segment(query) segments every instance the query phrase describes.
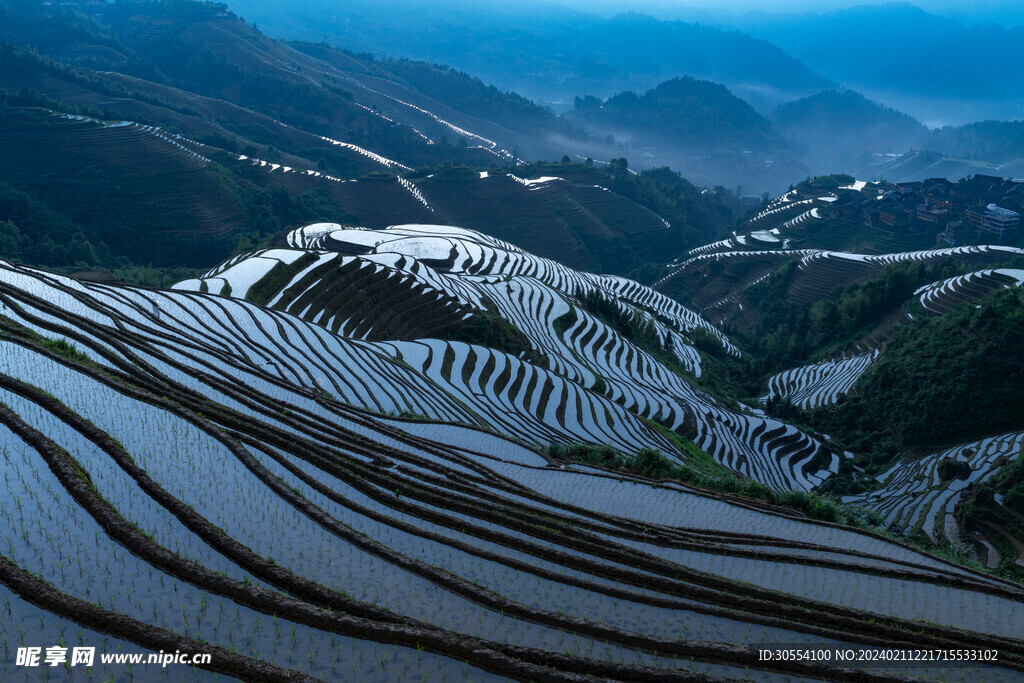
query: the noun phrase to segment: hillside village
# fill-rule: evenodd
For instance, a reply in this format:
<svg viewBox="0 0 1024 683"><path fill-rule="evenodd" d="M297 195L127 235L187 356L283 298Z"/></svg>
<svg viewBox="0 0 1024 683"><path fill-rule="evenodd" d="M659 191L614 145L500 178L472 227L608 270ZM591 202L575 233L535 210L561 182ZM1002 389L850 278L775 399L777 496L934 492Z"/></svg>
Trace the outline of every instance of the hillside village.
<svg viewBox="0 0 1024 683"><path fill-rule="evenodd" d="M1024 181L987 176L890 182L784 172L785 156L772 157L770 174L780 185L808 177L777 197L694 184L675 168L631 168L625 157L606 160L550 111L446 67L273 39L220 4L181 0L0 0L0 345L0 637L0 681L51 679L67 650L176 652L205 657L142 672L98 656L96 669L60 672L66 680L323 681L842 681L1024 681ZM976 652L974 662L890 655ZM739 146L728 153L768 167L768 159ZM879 653L864 662L813 653ZM949 167L932 165L924 175L956 177Z"/></svg>
<svg viewBox="0 0 1024 683"><path fill-rule="evenodd" d="M827 215L830 220L863 225L900 235L919 235L934 234L936 243L952 246L983 243L1014 244L1020 239L1020 215L1024 201L1024 181L979 174L955 183L941 177L894 184L884 182L868 184L859 191L851 187L835 189L837 199L830 204Z"/></svg>

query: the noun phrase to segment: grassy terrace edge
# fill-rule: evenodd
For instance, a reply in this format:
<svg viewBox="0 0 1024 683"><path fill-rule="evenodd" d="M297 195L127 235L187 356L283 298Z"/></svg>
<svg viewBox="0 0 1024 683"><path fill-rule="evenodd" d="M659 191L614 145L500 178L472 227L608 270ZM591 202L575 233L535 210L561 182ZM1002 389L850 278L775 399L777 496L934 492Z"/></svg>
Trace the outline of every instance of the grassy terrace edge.
<svg viewBox="0 0 1024 683"><path fill-rule="evenodd" d="M610 446L593 446L578 443L569 444L551 443L544 453L555 462L579 463L605 470L610 474L645 478L650 480L684 484L708 492L728 495L791 510L813 520L857 528L967 568L1024 585L1024 572L1005 564L994 569L972 559L966 547L957 547L947 541L934 543L919 533L908 537L893 532L885 526L882 517L875 511L839 501L833 495L799 491L777 491L755 480L738 476L718 466L719 474L709 474L687 465L676 464L655 449L643 449L632 455L623 454ZM690 442L689 455L693 450L704 453ZM677 442L686 440L674 435Z"/></svg>

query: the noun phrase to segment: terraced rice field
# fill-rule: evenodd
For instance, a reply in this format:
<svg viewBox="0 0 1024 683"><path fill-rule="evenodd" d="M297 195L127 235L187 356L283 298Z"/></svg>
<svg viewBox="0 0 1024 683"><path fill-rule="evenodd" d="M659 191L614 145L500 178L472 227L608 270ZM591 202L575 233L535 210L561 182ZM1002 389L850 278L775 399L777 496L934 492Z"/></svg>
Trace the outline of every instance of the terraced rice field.
<svg viewBox="0 0 1024 683"><path fill-rule="evenodd" d="M0 617L31 625L21 641L55 637L64 644L212 653L212 663L186 677L212 680L212 674L250 680L689 680L724 679L882 681L904 672L956 680L1019 681L1024 661L1024 593L1019 586L953 565L878 535L808 520L794 512L625 475L551 462L531 442L526 410L508 411L524 441L491 429L484 405L470 401L474 387L499 393L508 407L528 394L510 386L523 376L508 353L470 363L485 348L439 340L355 341L290 313L215 294L90 284L0 262L0 439L6 503L0 509ZM655 309L661 300L623 281L563 272L456 229L405 229L420 254L437 255L426 235L457 245L454 262L467 268L433 274L495 292L509 285L509 300L555 315L554 279L609 289ZM1000 662L980 668L917 668L891 662L870 670L793 661L760 661L759 644L824 643L837 646L998 648ZM614 378L610 354L623 343L582 313L562 338L576 352L576 370L590 366ZM618 403L548 369L531 365L534 378L551 377L630 416ZM243 285L253 278L240 259L209 278ZM280 249L251 257L292 266L302 258ZM492 361L505 386L480 377ZM401 410L420 413L430 420L382 415ZM505 281L503 267L534 272ZM423 372L413 347L435 360ZM3 662L5 681L24 673Z"/></svg>
<svg viewBox="0 0 1024 683"><path fill-rule="evenodd" d="M1014 255L1024 254L1024 250L1011 247L992 245L981 245L876 255L870 255L814 250L803 256L797 273L793 278L787 291L787 297L798 303L810 303L821 299L836 287L871 277L888 265L909 262L931 262L951 258L962 264L987 264L1011 259Z"/></svg>
<svg viewBox="0 0 1024 683"><path fill-rule="evenodd" d="M1008 261L1024 252L1019 248L996 245L964 246L930 250L869 255L816 249L778 250L778 245L748 236L738 235L690 251L689 257L652 286L661 291L673 280L705 265L711 261L726 263L733 261L776 259L780 262L786 258L796 257L800 259L798 270L794 275L786 292L787 299L799 304L812 303L826 297L834 288L872 277L888 265L907 262L931 262L951 258L961 264L986 266ZM1005 269L996 269L1004 274L977 274L973 277L987 280L988 284L960 279L946 284L944 291L930 294L955 303L957 294L968 285L982 288L1004 284L1021 278L1019 273ZM758 246L769 247L762 251L757 251ZM716 299L712 296L704 301Z"/></svg>
<svg viewBox="0 0 1024 683"><path fill-rule="evenodd" d="M848 393L860 376L878 358L880 351L876 349L873 353L856 355L795 368L775 375L768 381L769 392L762 400L766 401L771 398L781 398L807 410L834 404L840 396Z"/></svg>
<svg viewBox="0 0 1024 683"><path fill-rule="evenodd" d="M1001 289L1024 285L1024 270L1014 269L989 269L969 273L931 284L915 292L921 304L927 311L938 314L944 313L959 305L976 302Z"/></svg>
<svg viewBox="0 0 1024 683"><path fill-rule="evenodd" d="M123 121L106 121L39 110L33 114L13 117L0 133L0 154L4 159L0 179L17 186L43 178L73 177L85 168L105 168L106 178L124 202L137 202L160 214L160 235L211 237L227 234L245 219L245 211L207 156L207 150L200 144L153 126ZM200 206L195 197L203 197L210 200Z"/></svg>
<svg viewBox="0 0 1024 683"><path fill-rule="evenodd" d="M799 200L775 203L753 217L747 222L761 230L765 224L772 225L791 220L811 209L819 200L815 198L808 198Z"/></svg>
<svg viewBox="0 0 1024 683"><path fill-rule="evenodd" d="M626 314L648 323L683 368L697 378L702 374L701 359L688 339L695 329L703 329L718 339L727 353L739 354L730 341L702 317L649 288L620 277L591 275L530 254L504 241L459 227L412 225L372 231L317 224L294 232L289 243L305 250L260 252L229 261L197 280L180 283L177 288L242 297L290 313L344 337L369 342L361 348L384 354L423 375L431 384L474 413L473 424L487 424L509 436L528 434L541 446L554 441L612 445L628 453L652 446L679 460L686 458L650 421L688 436L723 465L779 489L812 487L835 472L835 462L821 467L823 445L792 427L761 416L733 410L692 385L587 311L580 302L590 294L612 301ZM490 309L518 330L528 347L513 355L480 344L456 342L432 336L441 327L473 326L473 319ZM392 396L387 405L426 404L425 398ZM441 416L414 408L401 408L435 417ZM394 322L408 321L400 331Z"/></svg>
<svg viewBox="0 0 1024 683"><path fill-rule="evenodd" d="M1024 432L1016 432L983 439L946 449L912 461L899 463L877 477L882 487L870 493L846 497L844 501L856 503L874 509L883 515L888 523L908 535L919 530L932 540L944 539L959 543L960 534L954 515L955 508L968 486L985 481L996 474L999 468L1019 457L1024 447ZM940 474L940 466L945 460L966 464L970 470L970 476L944 481Z"/></svg>

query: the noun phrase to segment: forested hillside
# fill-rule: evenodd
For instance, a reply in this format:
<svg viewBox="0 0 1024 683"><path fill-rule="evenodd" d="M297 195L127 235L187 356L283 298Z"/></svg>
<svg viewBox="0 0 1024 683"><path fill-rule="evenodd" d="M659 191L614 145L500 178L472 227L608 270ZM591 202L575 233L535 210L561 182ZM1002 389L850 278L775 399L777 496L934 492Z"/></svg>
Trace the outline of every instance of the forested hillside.
<svg viewBox="0 0 1024 683"><path fill-rule="evenodd" d="M772 119L780 134L805 147L820 166L831 166L831 172L851 171L864 166L874 153L900 153L919 146L927 131L922 124L909 116L874 102L851 90L839 91L830 90L780 106L773 114Z"/></svg>
<svg viewBox="0 0 1024 683"><path fill-rule="evenodd" d="M641 272L658 252L655 242L678 252L720 232L734 217L727 192L707 196L677 177L654 194L632 190L628 198L572 185L609 187L621 173L608 165L555 164L568 182L535 192L521 180L549 171L522 165L522 158L563 158L559 139L585 144L587 137L545 109L445 67L405 61L378 61L307 42L293 47L271 40L218 5L194 3L124 3L107 7L100 22L67 8L18 1L3 6L12 43L0 44L0 110L4 123L0 141L8 163L0 174L0 220L5 224L2 256L49 267L107 270L138 278L140 264L166 269L206 267L240 249L273 241L287 226L323 220L379 228L395 222L450 222L488 230L486 202L501 200L505 215L527 214L535 227L518 235L529 247L577 266L618 273ZM494 172L489 180L471 171L480 206L464 207L448 166L465 164ZM654 214L675 205L669 225Z"/></svg>
<svg viewBox="0 0 1024 683"><path fill-rule="evenodd" d="M655 88L639 95L631 91L621 93L602 101L595 97L576 98L575 113L585 121L609 125L648 135L667 136L674 144L712 150L724 148L733 150L752 147L762 149L774 142L769 123L759 115L746 103L733 95L722 85L690 78L678 78L662 83Z"/></svg>
<svg viewBox="0 0 1024 683"><path fill-rule="evenodd" d="M673 77L685 75L732 84L761 84L780 91L808 94L830 83L776 46L739 33L681 21L661 21L634 12L606 18L543 2L497 8L459 0L448 0L427 4L402 0L392 4L383 23L377 4L365 0L349 3L343 15L325 0L308 0L290 5L288 9L264 0L237 0L231 7L281 38L298 38L312 34L356 51L406 57L447 64L534 99L568 102L576 95L594 94L604 97L623 90L643 91ZM440 34L447 36L443 42L435 38Z"/></svg>
<svg viewBox="0 0 1024 683"><path fill-rule="evenodd" d="M34 666L75 648L205 655L145 671L100 658L85 678L310 683L317 680L728 681L1017 681L1024 670L1024 531L1020 479L1024 433L1024 251L1010 208L1024 210L1024 183L993 176L894 184L841 175L807 179L796 144L723 85L673 74L648 93L621 88L580 100L566 117L453 68L338 49L308 32L299 43L275 40L219 4L182 1L54 4L0 3L0 470L4 483L0 519L0 680L78 677L78 669ZM502 66L515 71L553 50L588 50L651 76L667 64L828 87L777 50L737 34L630 15L587 24L555 46L508 25ZM791 130L821 128L855 111L878 124L874 145L915 124L852 93L825 93L782 110ZM972 663L884 656L864 667L814 656L764 656L774 646L789 652L975 652ZM440 7L418 3L408 44L475 14L471 4L434 26ZM789 185L777 198L711 181L739 169L754 182ZM357 28L367 6L352 2L322 20ZM608 85L605 63L573 66ZM548 4L531 26L564 15ZM451 42L474 44L492 23Z"/></svg>
<svg viewBox="0 0 1024 683"><path fill-rule="evenodd" d="M883 461L895 453L1024 428L1024 396L1019 389L1024 385L1024 291L1019 287L998 292L976 306L962 306L942 316L920 316L892 334L880 359L858 381L855 392L835 406L815 414L814 423L823 431L838 435L855 451L871 454L874 461Z"/></svg>

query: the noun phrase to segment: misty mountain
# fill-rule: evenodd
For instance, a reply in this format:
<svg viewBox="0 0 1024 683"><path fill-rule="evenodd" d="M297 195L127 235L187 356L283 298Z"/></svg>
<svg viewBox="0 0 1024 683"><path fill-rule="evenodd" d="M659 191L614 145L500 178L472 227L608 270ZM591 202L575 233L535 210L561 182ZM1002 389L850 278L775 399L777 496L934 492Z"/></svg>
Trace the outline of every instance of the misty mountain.
<svg viewBox="0 0 1024 683"><path fill-rule="evenodd" d="M248 108L311 133L366 146L415 164L435 164L453 160L488 165L497 160L492 148L500 144L528 159L560 158L567 150L546 140L572 137L572 132L550 112L515 95L484 86L468 76L440 68L395 64L405 76L394 74L371 58L308 44L287 45L270 38L228 11L224 5L193 3L126 3L105 6L97 21L68 7L42 6L27 0L18 0L2 7L11 44L28 46L46 56L66 64L143 79L147 85L120 86L114 90L150 89L155 85L185 90ZM294 133L254 119L235 129L238 135L281 148L281 137ZM503 120L523 125L515 132L486 117L504 111ZM453 102L452 107L418 90L415 82ZM149 94L163 102L180 98L180 93ZM233 116L217 115L237 126ZM416 70L433 77L411 77ZM466 104L476 115L458 108ZM175 105L188 110L192 102Z"/></svg>
<svg viewBox="0 0 1024 683"><path fill-rule="evenodd" d="M1024 60L1024 28L1008 29L998 25L966 26L904 2L862 6L817 14L753 14L737 18L731 25L774 44L823 75L927 121L962 122L974 117L1017 118L1022 113L1020 96L1024 75L1014 65ZM962 99L985 107L969 109L960 104L952 110L946 103Z"/></svg>
<svg viewBox="0 0 1024 683"><path fill-rule="evenodd" d="M1000 164L1012 161L1019 161L1024 155L1024 121L985 121L957 127L947 127L933 131L926 138L924 144L926 148L935 150L951 156L982 160Z"/></svg>
<svg viewBox="0 0 1024 683"><path fill-rule="evenodd" d="M566 9L553 3L529 2L506 6L445 0L431 3L403 0L381 3L362 0L346 3L343 13L331 0L305 0L286 5L259 0L235 0L230 7L273 35L288 38L315 36L353 51L406 57L443 63L534 99L567 103L576 95L608 96L623 90L644 90L675 76L686 75L737 85L756 86L763 94L778 91L804 94L830 85L827 81L773 45L740 33L677 21L663 21L634 13L607 18Z"/></svg>
<svg viewBox="0 0 1024 683"><path fill-rule="evenodd" d="M912 117L879 104L851 90L841 91L829 90L781 106L774 112L773 119L779 133L803 149L817 170L852 170L863 165L872 153L902 153L918 144L928 130Z"/></svg>
<svg viewBox="0 0 1024 683"><path fill-rule="evenodd" d="M642 94L626 91L602 101L594 97L576 98L574 114L592 125L657 137L665 143L692 147L699 150L765 148L775 142L770 123L756 112L750 105L735 96L724 85L686 77L669 80Z"/></svg>
<svg viewBox="0 0 1024 683"><path fill-rule="evenodd" d="M734 20L745 30L761 39L768 40L834 78L851 82L869 78L873 80L886 77L886 72L904 71L910 63L917 63L937 45L960 34L964 28L956 22L930 14L909 3L894 2L877 5L860 5L845 9L819 13L760 13L738 17Z"/></svg>
<svg viewBox="0 0 1024 683"><path fill-rule="evenodd" d="M47 28L8 34L22 45L0 44L0 209L0 257L55 267L123 269L147 263L159 268L208 266L238 249L275 239L287 227L301 222L326 221L378 229L395 223L450 224L490 231L551 258L605 272L630 273L670 250L673 254L720 233L733 218L728 192L704 193L670 170L647 178L601 162L521 165L515 159L565 159L564 148L529 135L590 145L574 123L519 97L447 68L405 61L381 61L320 45L281 43L264 35L219 5L192 3L145 3L107 7L99 21L67 8L24 4L8 8L12 26ZM139 71L154 74L154 81L119 72L130 56ZM528 178L556 175L569 180L531 184Z"/></svg>
<svg viewBox="0 0 1024 683"><path fill-rule="evenodd" d="M622 92L604 100L591 96L576 98L573 112L562 115L582 123L590 133L604 136L637 166L643 168L670 166L695 183L707 186L734 184L747 188L747 192L780 191L788 184L784 179L806 175L808 169L791 150L791 145L776 133L770 122L723 85L687 77L670 79L641 94L631 91Z"/></svg>
<svg viewBox="0 0 1024 683"><path fill-rule="evenodd" d="M558 117L549 109L541 106L513 92L502 90L479 79L446 66L406 59L393 59L375 60L367 54L355 56L385 71L388 78L448 106L475 117L500 124L511 130L534 133L541 130L556 132L570 138L581 138L580 131ZM310 54L337 55L338 51L322 45L292 44L298 49Z"/></svg>

